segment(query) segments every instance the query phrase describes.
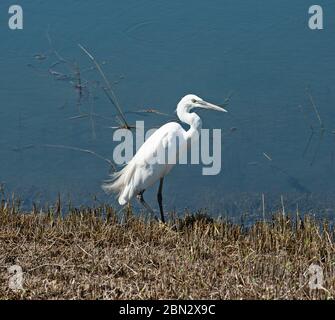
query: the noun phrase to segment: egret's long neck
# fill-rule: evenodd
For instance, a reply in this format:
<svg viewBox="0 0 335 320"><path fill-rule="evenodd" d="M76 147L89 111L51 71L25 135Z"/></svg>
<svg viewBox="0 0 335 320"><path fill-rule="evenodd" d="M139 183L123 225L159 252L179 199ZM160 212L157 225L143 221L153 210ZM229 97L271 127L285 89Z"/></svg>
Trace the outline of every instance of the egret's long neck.
<svg viewBox="0 0 335 320"><path fill-rule="evenodd" d="M178 106L177 110L177 114L180 120L190 126L190 128L187 132L187 137L190 138L195 134L199 134L200 136L200 132L202 128L202 122L200 117L195 113L190 113L190 109L186 107L184 107Z"/></svg>

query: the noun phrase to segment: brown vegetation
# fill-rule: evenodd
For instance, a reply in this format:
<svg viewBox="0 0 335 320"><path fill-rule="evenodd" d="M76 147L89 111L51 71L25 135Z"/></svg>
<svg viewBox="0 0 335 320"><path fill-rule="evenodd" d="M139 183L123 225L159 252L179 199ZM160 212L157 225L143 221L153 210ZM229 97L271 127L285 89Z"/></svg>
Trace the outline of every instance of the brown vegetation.
<svg viewBox="0 0 335 320"><path fill-rule="evenodd" d="M259 222L248 228L225 221L213 220L203 215L189 216L179 219L171 215L167 225L135 216L129 211L119 216L108 206L92 209L72 210L61 218L59 207L44 213L34 210L30 213L19 212L13 205L3 202L0 206L0 299L332 299L335 293L334 250L334 230L325 222L317 222L311 217L285 217L279 214L267 222ZM9 276L7 268L15 264L23 267L23 290L15 292L8 287ZM323 288L311 291L308 284L311 277L307 270L312 263L322 267L324 280Z"/></svg>

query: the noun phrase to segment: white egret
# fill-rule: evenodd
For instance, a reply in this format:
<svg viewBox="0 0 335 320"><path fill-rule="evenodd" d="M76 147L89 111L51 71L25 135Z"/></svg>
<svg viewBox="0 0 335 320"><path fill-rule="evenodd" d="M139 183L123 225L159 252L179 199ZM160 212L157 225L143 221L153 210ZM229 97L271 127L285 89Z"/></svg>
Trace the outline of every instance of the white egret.
<svg viewBox="0 0 335 320"><path fill-rule="evenodd" d="M152 134L139 149L135 155L125 167L119 172L112 174L111 180L105 182L102 187L108 193L118 193L118 201L120 205L124 205L136 196L140 203L149 211L154 215L153 211L145 201L143 197L144 192L157 181L160 181L157 197L161 215L161 219L164 224L165 221L162 200L162 193L164 178L170 171L175 163L157 161L157 154L170 154L174 152L176 157L180 156L175 147L176 139L179 139L180 150L186 150L192 138L199 137L202 126L201 118L195 113L191 111L195 108L199 108L227 112L225 109L205 101L192 93L182 98L177 107L177 114L180 120L190 126L189 130L185 131L180 124L175 122L171 122L164 125Z"/></svg>

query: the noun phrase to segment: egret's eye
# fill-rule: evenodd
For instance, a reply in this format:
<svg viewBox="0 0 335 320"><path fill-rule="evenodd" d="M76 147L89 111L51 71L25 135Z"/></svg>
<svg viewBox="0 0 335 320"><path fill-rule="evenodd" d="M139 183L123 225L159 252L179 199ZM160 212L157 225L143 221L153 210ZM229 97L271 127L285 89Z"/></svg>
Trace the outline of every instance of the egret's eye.
<svg viewBox="0 0 335 320"><path fill-rule="evenodd" d="M192 99L192 103L197 103L197 100L196 99Z"/></svg>

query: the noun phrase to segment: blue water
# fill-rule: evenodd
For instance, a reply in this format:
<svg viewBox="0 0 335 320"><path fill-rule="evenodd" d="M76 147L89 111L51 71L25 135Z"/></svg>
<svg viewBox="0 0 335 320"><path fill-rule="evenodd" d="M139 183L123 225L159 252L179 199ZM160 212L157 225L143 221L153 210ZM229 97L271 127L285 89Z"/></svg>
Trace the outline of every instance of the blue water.
<svg viewBox="0 0 335 320"><path fill-rule="evenodd" d="M325 30L313 31L308 28L308 7L314 3L303 0L290 1L258 0L249 3L241 0L183 1L142 0L96 1L61 0L57 1L25 0L17 1L24 9L24 28L21 32L8 30L8 7L13 3L9 0L1 0L0 7L0 181L5 184L7 194L14 192L24 199L27 206L32 201L55 201L58 191L65 198L80 204L89 203L95 194L98 200L107 200L100 187L101 181L107 178L109 169L105 162L91 155L69 150L42 147L46 144L73 146L92 150L109 158L113 157L112 127L117 125L116 121L99 118L68 120L82 112L92 112L111 118L116 112L97 83L101 79L96 71L86 69L93 66L76 44L81 43L87 47L103 65L103 69L112 82L119 82L113 86L124 110L133 111L148 108L155 108L171 116L126 114L129 123L144 119L147 128L161 125L175 116L174 111L179 100L185 93L194 93L214 103L221 103L233 92L227 115L210 112L201 112L205 128L223 128L223 171L216 177L201 176L201 166L181 166L174 169L166 180L165 201L167 209L207 208L212 212L226 210L237 214L249 207L258 210L260 205L260 195L264 192L267 206L278 203L282 194L289 207L299 205L307 210L322 208L330 213L335 207L332 199L335 189L334 145L335 85L335 5L334 1L318 0L324 11ZM76 62L82 71L83 85L83 96L78 106L78 92L68 80L59 80L47 70L58 59L50 48L46 33L50 36L54 49L67 60ZM318 119L305 89L313 96L325 128L322 137ZM52 70L67 75L72 71L65 65L56 65ZM153 204L155 190L149 190L147 198ZM306 146L312 131L311 125L314 129L310 145ZM87 99L87 88L92 99Z"/></svg>

